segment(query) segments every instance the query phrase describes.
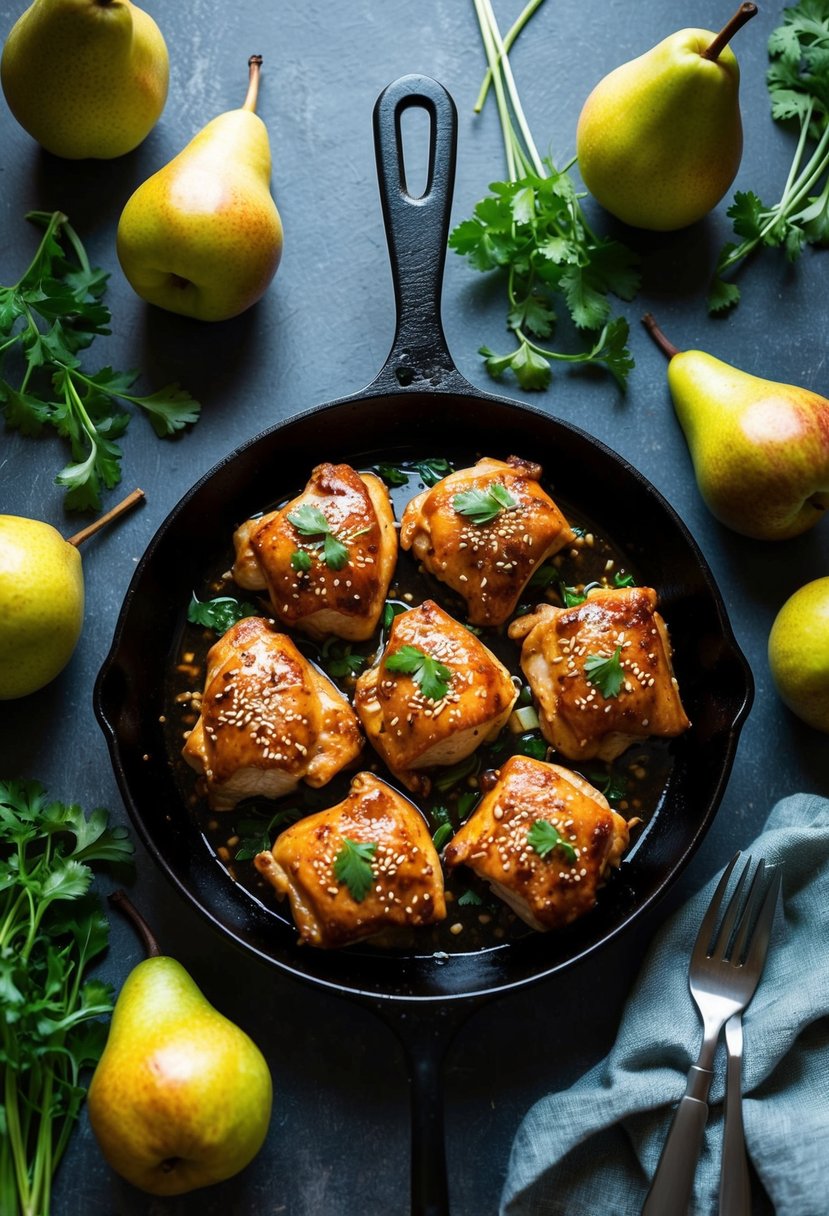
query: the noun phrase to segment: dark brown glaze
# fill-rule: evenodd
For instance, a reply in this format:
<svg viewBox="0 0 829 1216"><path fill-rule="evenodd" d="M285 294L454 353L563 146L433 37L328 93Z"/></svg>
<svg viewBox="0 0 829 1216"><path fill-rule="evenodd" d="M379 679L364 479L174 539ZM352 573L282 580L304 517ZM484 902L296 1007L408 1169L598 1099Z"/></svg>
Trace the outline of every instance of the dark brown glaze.
<svg viewBox="0 0 829 1216"><path fill-rule="evenodd" d="M367 640L377 627L397 558L397 538L389 495L381 480L370 473L359 474L348 465L321 464L314 469L303 493L284 506L256 520L245 521L234 535L236 558L233 569L234 580L250 591L267 589L274 614L283 625L319 638L332 635L350 640ZM348 547L348 562L338 570L328 567L315 537L302 536L288 517L305 504L321 510L336 537ZM309 571L296 571L291 562L297 552L307 553L312 563Z"/></svg>
<svg viewBox="0 0 829 1216"><path fill-rule="evenodd" d="M521 664L539 708L539 720L543 736L566 758L576 761L589 758L612 760L639 738L677 736L691 726L681 702L671 663L671 648L666 626L656 608L658 596L650 587L592 590L583 604L562 610L546 604L511 623L509 637L522 641ZM585 661L594 654L610 659L619 648L624 681L617 695L607 697L585 674Z"/></svg>
<svg viewBox="0 0 829 1216"><path fill-rule="evenodd" d="M541 931L562 928L594 907L597 893L611 867L618 866L629 839L628 824L586 780L560 766L521 756L513 756L502 765L498 780L444 850L443 857L447 867L468 866L531 927ZM572 862L558 846L542 857L529 842L528 835L537 821L551 823L576 854Z"/></svg>
<svg viewBox="0 0 829 1216"><path fill-rule="evenodd" d="M481 641L430 599L420 605L394 618L388 642L379 662L358 678L354 704L368 738L391 770L411 791L428 794L429 779L420 769L456 764L500 732L507 720L518 693L507 669ZM439 702L428 699L410 674L388 670L387 659L408 644L444 664L451 672L446 695Z"/></svg>
<svg viewBox="0 0 829 1216"><path fill-rule="evenodd" d="M442 870L425 819L413 804L372 773L360 772L353 780L347 797L337 805L304 818L281 833L270 851L256 855L255 866L281 897L287 895L302 942L324 948L340 947L392 928L424 926L445 918ZM370 862L373 882L362 901L355 899L346 883L337 878L334 861L346 841L376 845Z"/></svg>
<svg viewBox="0 0 829 1216"><path fill-rule="evenodd" d="M242 799L257 795L274 799L289 793L303 780L315 788L323 785L359 756L363 741L354 712L337 688L300 654L293 642L262 617L246 617L231 628L208 651L206 675L198 719L186 741L181 755L204 779L211 809L229 810Z"/></svg>
<svg viewBox="0 0 829 1216"><path fill-rule="evenodd" d="M574 539L574 534L563 514L540 484L541 467L512 456L506 461L484 458L471 467L454 472L409 502L402 515L400 539L401 548L411 550L429 572L459 594L465 600L469 622L482 626L496 626L504 623L514 611L522 592L536 568ZM505 510L489 523L477 524L457 511L454 504L457 494L471 490L485 492L495 483L506 489L517 505Z"/></svg>

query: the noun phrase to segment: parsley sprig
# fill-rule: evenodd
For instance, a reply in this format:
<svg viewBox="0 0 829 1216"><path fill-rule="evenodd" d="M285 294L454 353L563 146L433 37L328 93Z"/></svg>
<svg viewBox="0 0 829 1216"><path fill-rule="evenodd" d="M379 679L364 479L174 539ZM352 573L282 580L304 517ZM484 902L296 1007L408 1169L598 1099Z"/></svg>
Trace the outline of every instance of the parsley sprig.
<svg viewBox="0 0 829 1216"><path fill-rule="evenodd" d="M709 312L723 312L740 301L740 287L723 277L756 250L765 247L782 247L788 259L794 263L806 245L829 246L829 3L825 0L803 0L798 4L784 9L782 23L770 34L768 48L771 65L766 76L773 119L783 122L791 121L798 125L798 137L788 174L778 201L769 207L752 191L737 191L728 213L740 242L726 244L718 259L708 302Z"/></svg>
<svg viewBox="0 0 829 1216"><path fill-rule="evenodd" d="M109 986L85 976L89 965L107 946L108 926L97 899L90 892L93 862L126 863L133 852L124 828L109 828L107 812L99 808L87 815L80 806L50 800L40 782L0 780L0 1067L3 1098L0 1144L0 1212L43 1216L48 1210L52 1178L64 1152L84 1097L84 1072L99 1059L106 1037L105 1019L113 1009Z"/></svg>
<svg viewBox="0 0 829 1216"><path fill-rule="evenodd" d="M220 636L240 620L249 616L257 615L258 610L254 604L229 596L216 597L206 601L201 601L193 594L187 612L188 621L213 630Z"/></svg>
<svg viewBox="0 0 829 1216"><path fill-rule="evenodd" d="M493 83L504 141L508 179L490 184L490 194L475 206L472 218L461 222L450 234L449 245L479 271L502 271L506 277L508 304L507 326L516 340L515 348L503 355L481 346L487 371L496 380L509 370L524 390L543 390L549 386L553 361L604 366L623 388L634 364L627 346L629 328L626 319L613 317L608 294L630 301L639 288L637 257L620 242L595 234L580 205L585 192L579 192L569 174L573 162L558 170L552 159L540 157L525 116L509 62L507 47L541 2L531 0L506 38L502 39L490 0L474 0L489 70L475 109L481 109L489 80ZM595 335L588 346L579 352L567 354L544 345L553 336L558 301L563 302L575 327Z"/></svg>
<svg viewBox="0 0 829 1216"><path fill-rule="evenodd" d="M322 550L322 559L326 566L335 571L342 569L348 562L349 555L348 548L334 532L328 519L320 509L308 503L304 503L288 514L287 519L302 537L321 537L314 547ZM304 571L310 568L310 558L306 563L300 556L305 550L298 550L292 555L291 564L294 569Z"/></svg>
<svg viewBox="0 0 829 1216"><path fill-rule="evenodd" d="M346 885L353 899L359 903L363 902L375 881L371 861L377 849L377 842L356 842L344 836L343 843L334 860L334 874L338 881Z"/></svg>
<svg viewBox="0 0 829 1216"><path fill-rule="evenodd" d="M553 850L558 849L562 852L566 861L571 864L576 861L577 857L575 848L563 838L556 827L547 820L536 820L527 833L527 841L537 854L543 858L549 855Z"/></svg>
<svg viewBox="0 0 829 1216"><path fill-rule="evenodd" d="M452 505L455 512L470 519L472 523L480 526L492 522L500 516L502 512L516 509L519 505L517 501L503 485L493 481L485 490L472 489L458 493L452 498Z"/></svg>
<svg viewBox="0 0 829 1216"><path fill-rule="evenodd" d="M90 374L81 365L78 353L91 345L96 336L109 334L110 313L103 300L109 275L90 264L83 245L64 214L56 213L30 212L26 217L46 229L32 262L16 284L0 287L0 360L4 364L13 351L22 357L23 371L18 381L0 377L0 409L8 426L32 437L41 434L46 426L54 428L68 443L71 459L54 480L66 488L66 507L71 510L100 509L103 491L120 483L122 451L118 443L132 417L116 403L124 401L145 411L157 436L170 436L197 420L201 406L176 383L144 397L129 392L139 373L115 371L108 366Z"/></svg>
<svg viewBox="0 0 829 1216"><path fill-rule="evenodd" d="M597 688L606 699L614 698L619 694L624 680L624 674L621 662L621 646L617 646L612 656L608 656L600 654L591 654L586 658L583 669L587 680Z"/></svg>
<svg viewBox="0 0 829 1216"><path fill-rule="evenodd" d="M447 694L452 677L451 669L416 646L407 644L385 659L385 665L387 670L411 675L423 695L429 700L440 701Z"/></svg>

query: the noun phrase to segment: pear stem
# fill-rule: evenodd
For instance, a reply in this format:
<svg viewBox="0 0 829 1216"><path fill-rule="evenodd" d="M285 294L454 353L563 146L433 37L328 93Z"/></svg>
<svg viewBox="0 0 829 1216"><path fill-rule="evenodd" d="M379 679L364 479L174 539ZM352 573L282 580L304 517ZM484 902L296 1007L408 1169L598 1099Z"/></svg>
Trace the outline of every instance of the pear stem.
<svg viewBox="0 0 829 1216"><path fill-rule="evenodd" d="M646 313L641 320L643 324L657 345L669 360L679 353L679 349L669 340L659 326L652 314Z"/></svg>
<svg viewBox="0 0 829 1216"><path fill-rule="evenodd" d="M149 926L123 889L119 889L109 895L108 902L115 907L131 921L139 936L146 951L147 957L157 957L162 954L156 938Z"/></svg>
<svg viewBox="0 0 829 1216"><path fill-rule="evenodd" d="M248 61L249 71L249 81L247 94L243 104L242 109L255 113L257 101L260 77L260 72L263 60L261 55L255 54L250 56Z"/></svg>
<svg viewBox="0 0 829 1216"><path fill-rule="evenodd" d="M99 518L77 533L66 539L68 543L77 547L101 529L130 510L145 498L144 491L137 487L129 495Z"/></svg>
<svg viewBox="0 0 829 1216"><path fill-rule="evenodd" d="M711 61L716 61L722 51L739 29L758 13L758 6L754 3L743 3L724 27L716 36L706 50L702 52L701 57Z"/></svg>

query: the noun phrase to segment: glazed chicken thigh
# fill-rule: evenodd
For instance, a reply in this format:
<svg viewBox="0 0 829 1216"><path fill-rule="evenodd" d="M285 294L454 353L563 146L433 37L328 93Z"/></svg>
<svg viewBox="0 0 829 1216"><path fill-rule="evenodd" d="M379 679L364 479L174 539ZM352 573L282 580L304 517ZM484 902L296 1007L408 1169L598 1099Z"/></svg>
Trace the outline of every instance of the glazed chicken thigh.
<svg viewBox="0 0 829 1216"><path fill-rule="evenodd" d="M381 480L370 473L359 474L348 465L321 464L315 468L302 494L277 511L243 523L234 535L236 557L232 572L236 583L249 590L267 590L275 617L286 627L300 630L317 640L330 635L353 641L368 639L377 626L397 559L397 537L389 494Z"/></svg>
<svg viewBox="0 0 829 1216"><path fill-rule="evenodd" d="M683 708L671 661L671 647L665 623L656 608L658 598L652 588L593 589L579 606L561 609L543 603L533 613L517 618L509 627L509 637L522 641L521 664L537 702L541 732L556 750L572 761L593 758L612 761L636 740L652 736L677 737L691 725Z"/></svg>
<svg viewBox="0 0 829 1216"><path fill-rule="evenodd" d="M354 704L368 738L395 775L413 792L427 794L431 785L423 769L456 764L499 733L508 718L518 693L507 669L476 636L429 600L394 618L387 647L376 665L362 674L357 681Z"/></svg>
<svg viewBox="0 0 829 1216"><path fill-rule="evenodd" d="M301 941L319 947L338 947L398 926L416 927L433 923L445 917L442 869L424 818L414 805L375 775L363 771L355 777L345 800L329 809L307 816L281 833L270 852L258 853L253 864L280 896L288 896Z"/></svg>
<svg viewBox="0 0 829 1216"><path fill-rule="evenodd" d="M475 625L496 626L505 622L514 610L523 589L537 567L574 539L574 534L562 513L540 484L541 467L511 455L506 462L489 458L480 459L473 467L455 471L409 502L401 519L400 547L412 551L432 575L456 591L466 601L468 620Z"/></svg>
<svg viewBox="0 0 829 1216"><path fill-rule="evenodd" d="M242 799L254 796L276 799L292 792L302 780L312 787L322 787L360 754L363 743L357 720L347 700L297 649L293 642L262 617L246 617L230 628L208 651L206 676L199 717L181 752L186 762L204 777L211 810L230 810Z"/></svg>
<svg viewBox="0 0 829 1216"><path fill-rule="evenodd" d="M610 808L604 796L577 774L559 766L516 754L505 762L494 785L446 847L443 856L447 867L468 866L532 928L541 931L562 928L590 910L596 904L596 894L611 867L617 867L630 838L626 820Z"/></svg>

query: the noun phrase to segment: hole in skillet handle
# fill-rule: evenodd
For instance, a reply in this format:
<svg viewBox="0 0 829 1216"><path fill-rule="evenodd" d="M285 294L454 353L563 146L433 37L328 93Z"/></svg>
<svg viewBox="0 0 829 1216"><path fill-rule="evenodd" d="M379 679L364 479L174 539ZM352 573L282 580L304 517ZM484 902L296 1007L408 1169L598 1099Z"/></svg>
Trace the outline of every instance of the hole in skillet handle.
<svg viewBox="0 0 829 1216"><path fill-rule="evenodd" d="M382 393L411 387L463 392L471 387L457 370L448 349L441 322L441 296L455 174L457 143L457 109L447 90L435 80L422 75L406 75L389 84L378 97L372 116L379 188L396 306L396 332L385 364L367 391ZM425 189L415 197L407 186L404 147L403 115L414 107L424 111L430 125ZM407 121L407 134L411 134L411 124Z"/></svg>

